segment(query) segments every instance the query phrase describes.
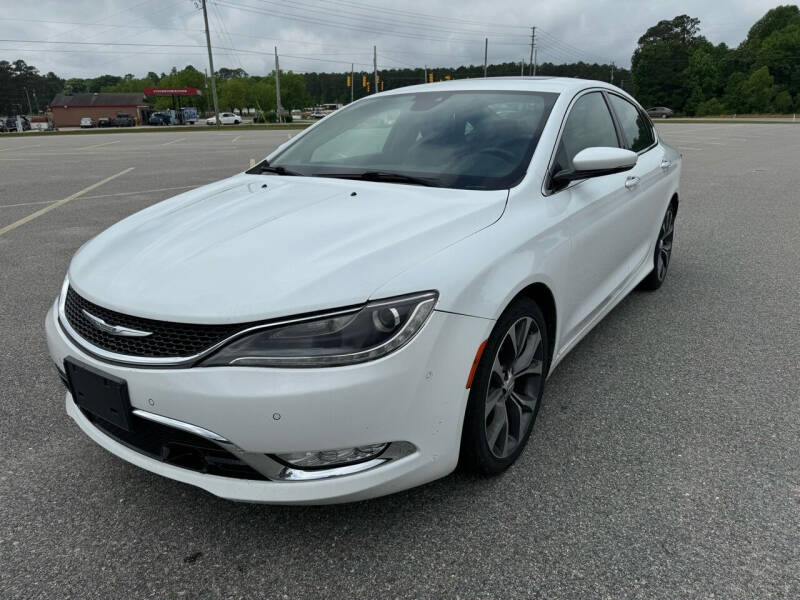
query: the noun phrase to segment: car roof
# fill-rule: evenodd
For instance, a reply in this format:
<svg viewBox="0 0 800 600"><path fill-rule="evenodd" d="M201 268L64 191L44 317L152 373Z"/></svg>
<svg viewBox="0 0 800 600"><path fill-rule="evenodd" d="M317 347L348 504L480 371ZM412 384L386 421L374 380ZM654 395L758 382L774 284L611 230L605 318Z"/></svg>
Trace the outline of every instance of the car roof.
<svg viewBox="0 0 800 600"><path fill-rule="evenodd" d="M381 93L381 95L392 95L397 94L446 90L451 91L535 91L560 93L567 92L575 93L587 88L603 88L616 91L625 95L629 95L619 88L606 82L574 78L541 76L531 77L498 77L452 80L433 83L427 83L399 88Z"/></svg>

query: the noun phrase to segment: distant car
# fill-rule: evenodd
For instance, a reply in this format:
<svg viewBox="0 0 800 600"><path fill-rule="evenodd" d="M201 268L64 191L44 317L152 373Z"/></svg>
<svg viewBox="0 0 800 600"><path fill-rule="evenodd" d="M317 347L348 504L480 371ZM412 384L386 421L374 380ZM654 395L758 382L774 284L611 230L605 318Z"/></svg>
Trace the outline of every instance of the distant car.
<svg viewBox="0 0 800 600"><path fill-rule="evenodd" d="M233 113L229 113L220 113L220 121L222 125L237 125L241 123L241 118ZM206 120L206 125L216 125L216 117L211 117Z"/></svg>
<svg viewBox="0 0 800 600"><path fill-rule="evenodd" d="M674 116L674 111L666 107L653 107L646 110L646 113L652 118L660 118L665 119Z"/></svg>
<svg viewBox="0 0 800 600"><path fill-rule="evenodd" d="M118 127L133 127L135 124L135 120L133 116L129 114L125 113L118 113L114 121L114 125Z"/></svg>
<svg viewBox="0 0 800 600"><path fill-rule="evenodd" d="M321 119L327 116L327 114L322 112L313 112L309 115L311 119Z"/></svg>
<svg viewBox="0 0 800 600"><path fill-rule="evenodd" d="M83 128L91 128L95 127L95 123L93 119L90 117L82 117L80 123L80 127Z"/></svg>
<svg viewBox="0 0 800 600"><path fill-rule="evenodd" d="M18 116L10 116L5 119L5 131L10 132L16 132L30 130L31 128L30 121L24 116L20 115L19 118L21 122L21 131L18 127Z"/></svg>
<svg viewBox="0 0 800 600"><path fill-rule="evenodd" d="M194 107L184 107L182 110L184 124L194 125L199 119L199 114L198 110Z"/></svg>
<svg viewBox="0 0 800 600"><path fill-rule="evenodd" d="M97 127L103 128L104 127L110 127L114 125L114 124L110 118L106 117L102 117L97 120Z"/></svg>
<svg viewBox="0 0 800 600"><path fill-rule="evenodd" d="M148 122L151 125L155 125L159 126L164 125L170 125L172 121L169 114L159 112L155 112L149 117Z"/></svg>

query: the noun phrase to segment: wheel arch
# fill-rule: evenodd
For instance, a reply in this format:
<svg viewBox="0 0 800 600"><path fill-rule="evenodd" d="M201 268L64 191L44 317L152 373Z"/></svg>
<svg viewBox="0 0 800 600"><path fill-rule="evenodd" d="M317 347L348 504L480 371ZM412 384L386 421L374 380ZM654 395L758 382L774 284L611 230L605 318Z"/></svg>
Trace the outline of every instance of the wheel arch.
<svg viewBox="0 0 800 600"><path fill-rule="evenodd" d="M548 344L547 365L549 370L555 350L558 321L557 308L555 297L551 289L543 282L538 281L529 284L520 290L511 300L506 307L519 298L524 297L534 301L538 305L544 316L547 329Z"/></svg>

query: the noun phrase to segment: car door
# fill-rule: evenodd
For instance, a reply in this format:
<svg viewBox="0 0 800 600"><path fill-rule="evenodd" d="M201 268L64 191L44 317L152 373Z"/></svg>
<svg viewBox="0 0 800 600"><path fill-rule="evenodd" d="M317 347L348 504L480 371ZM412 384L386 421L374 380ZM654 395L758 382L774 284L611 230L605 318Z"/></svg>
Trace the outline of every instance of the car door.
<svg viewBox="0 0 800 600"><path fill-rule="evenodd" d="M638 154L637 164L628 173L629 184L633 184L629 202L632 225L629 235L631 246L627 261L632 270L638 270L644 261L650 259L652 245L655 240L655 232L652 228L660 225L668 193L668 183L665 177L669 164L665 164L663 148L657 144L652 124L639 108L622 96L608 92L609 103L616 118L623 141L624 147Z"/></svg>
<svg viewBox="0 0 800 600"><path fill-rule="evenodd" d="M564 211L570 243L568 294L568 306L564 313L565 339L569 340L578 335L591 321L594 316L624 284L632 269L629 259L632 246L630 229L635 226L635 218L632 212L632 200L637 191L626 186L630 173L623 172L574 182L562 190L550 190L557 198L552 198ZM589 147L620 147L624 144L604 93L597 90L582 93L573 102L564 124L551 167L551 175L562 169L572 169L572 160L579 151Z"/></svg>

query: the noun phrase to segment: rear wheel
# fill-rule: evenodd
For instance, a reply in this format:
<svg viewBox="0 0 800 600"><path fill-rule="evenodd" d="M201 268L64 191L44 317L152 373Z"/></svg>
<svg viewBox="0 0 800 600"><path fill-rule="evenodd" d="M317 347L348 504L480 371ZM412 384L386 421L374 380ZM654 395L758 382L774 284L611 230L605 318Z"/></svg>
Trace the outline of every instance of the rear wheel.
<svg viewBox="0 0 800 600"><path fill-rule="evenodd" d="M548 340L544 318L536 303L526 297L515 301L498 320L488 340L472 382L463 430L460 461L462 466L485 476L497 475L507 469L521 454L533 428L543 392L548 363Z"/></svg>
<svg viewBox="0 0 800 600"><path fill-rule="evenodd" d="M642 281L639 288L652 291L658 289L663 283L666 277L671 257L674 235L674 224L676 212L676 207L674 203L671 203L666 212L660 228L655 248L653 261L654 267L650 274Z"/></svg>

